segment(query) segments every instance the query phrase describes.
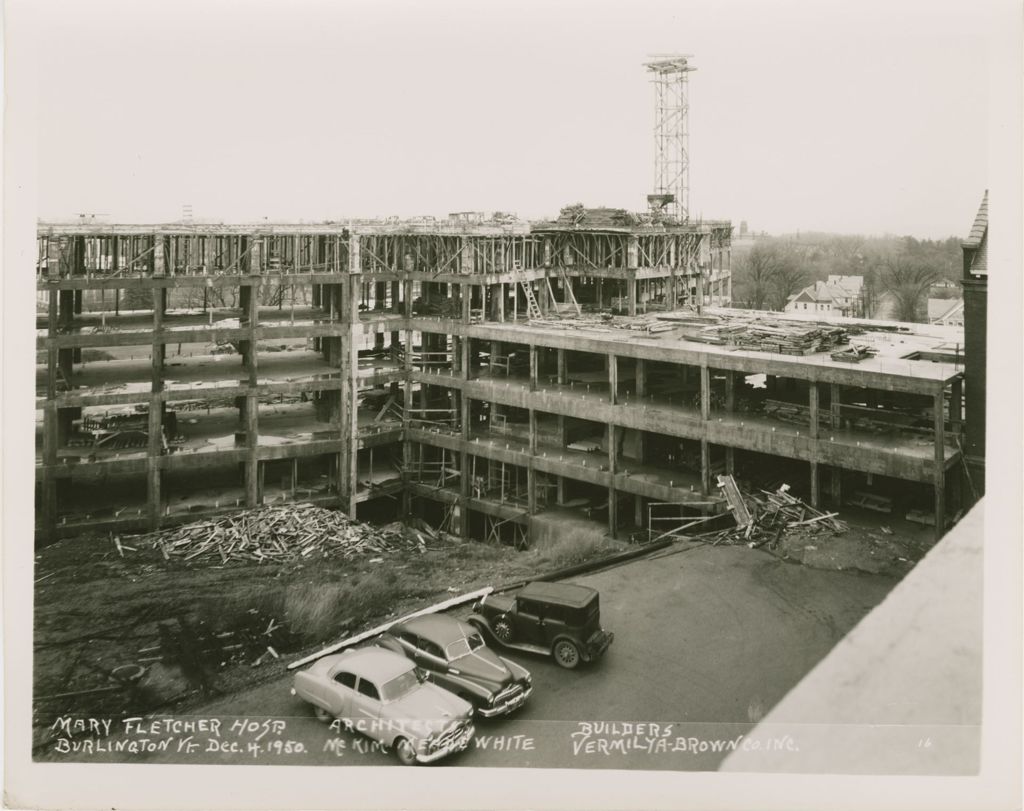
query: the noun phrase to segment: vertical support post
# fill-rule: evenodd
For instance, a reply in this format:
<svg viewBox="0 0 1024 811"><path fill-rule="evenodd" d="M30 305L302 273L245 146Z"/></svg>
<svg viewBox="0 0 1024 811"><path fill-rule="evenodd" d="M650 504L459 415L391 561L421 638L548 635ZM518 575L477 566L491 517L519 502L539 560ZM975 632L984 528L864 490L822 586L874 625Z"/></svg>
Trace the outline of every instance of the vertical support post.
<svg viewBox="0 0 1024 811"><path fill-rule="evenodd" d="M962 431L963 403L963 380L959 378L952 382L949 409L949 415L950 429L953 434L959 437Z"/></svg>
<svg viewBox="0 0 1024 811"><path fill-rule="evenodd" d="M153 236L154 243L153 252L153 277L159 277L164 276L166 272L165 266L164 245L164 237L158 233Z"/></svg>
<svg viewBox="0 0 1024 811"><path fill-rule="evenodd" d="M819 466L817 461L812 459L809 464L810 470L810 479L811 505L818 509L820 502L819 471Z"/></svg>
<svg viewBox="0 0 1024 811"><path fill-rule="evenodd" d="M701 419L706 422L710 417L710 370L708 366L703 365L699 367L700 369L700 401Z"/></svg>
<svg viewBox="0 0 1024 811"><path fill-rule="evenodd" d="M636 360L635 371L635 382L636 396L638 400L642 400L646 395L647 360L641 358Z"/></svg>
<svg viewBox="0 0 1024 811"><path fill-rule="evenodd" d="M538 387L538 347L534 344L529 344L529 364L530 386L530 391L536 391Z"/></svg>
<svg viewBox="0 0 1024 811"><path fill-rule="evenodd" d="M701 464L701 489L702 495L709 495L711 488L711 473L710 450L710 444L707 439L701 438L700 442Z"/></svg>
<svg viewBox="0 0 1024 811"><path fill-rule="evenodd" d="M831 427L838 430L841 426L841 388L839 384L830 384L830 399Z"/></svg>
<svg viewBox="0 0 1024 811"><path fill-rule="evenodd" d="M612 406L618 404L618 356L614 354L609 354L607 358L609 389L609 401Z"/></svg>
<svg viewBox="0 0 1024 811"><path fill-rule="evenodd" d="M566 350L562 348L558 348L556 351L557 355L557 381L560 386L567 384L567 373Z"/></svg>
<svg viewBox="0 0 1024 811"><path fill-rule="evenodd" d="M246 505L250 508L257 506L260 501L258 448L258 399L256 395L250 392L245 397L246 452L245 467Z"/></svg>
<svg viewBox="0 0 1024 811"><path fill-rule="evenodd" d="M819 413L819 390L816 381L810 381L809 386L809 416L810 422L809 426L811 440L817 440L819 436L819 423L818 419ZM818 454L816 446L812 451L813 456L816 458Z"/></svg>
<svg viewBox="0 0 1024 811"><path fill-rule="evenodd" d="M626 280L627 290L627 312L629 316L635 316L637 308L637 280L631 277Z"/></svg>
<svg viewBox="0 0 1024 811"><path fill-rule="evenodd" d="M940 390L934 395L933 406L934 430L934 444L933 477L935 508L935 525L934 538L937 542L944 535L945 523L945 435L944 412L944 391Z"/></svg>
<svg viewBox="0 0 1024 811"><path fill-rule="evenodd" d="M158 389L154 388L154 393L150 394L148 421L147 478L147 504L150 529L156 530L160 524L162 508L162 482L161 459L163 448L162 420L164 407L162 395L155 393Z"/></svg>
<svg viewBox="0 0 1024 811"><path fill-rule="evenodd" d="M726 374L725 411L731 415L735 412L735 401L736 371L727 369ZM728 445L725 449L725 456L726 474L733 475L735 471L735 448Z"/></svg>

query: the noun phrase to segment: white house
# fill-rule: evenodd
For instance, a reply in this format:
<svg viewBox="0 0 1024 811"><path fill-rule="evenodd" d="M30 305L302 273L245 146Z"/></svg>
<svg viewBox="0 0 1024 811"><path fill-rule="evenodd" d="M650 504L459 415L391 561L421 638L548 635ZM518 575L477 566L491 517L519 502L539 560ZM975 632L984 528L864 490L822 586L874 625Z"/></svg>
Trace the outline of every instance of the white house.
<svg viewBox="0 0 1024 811"><path fill-rule="evenodd" d="M790 297L784 309L787 312L814 313L852 317L862 317L862 304L863 276L851 276L829 275L827 281L819 281Z"/></svg>

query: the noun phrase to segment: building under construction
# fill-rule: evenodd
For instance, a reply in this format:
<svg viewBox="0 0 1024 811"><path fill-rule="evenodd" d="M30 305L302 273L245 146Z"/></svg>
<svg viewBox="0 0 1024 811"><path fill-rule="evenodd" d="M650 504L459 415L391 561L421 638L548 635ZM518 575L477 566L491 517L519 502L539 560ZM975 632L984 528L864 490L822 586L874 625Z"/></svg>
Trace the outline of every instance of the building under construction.
<svg viewBox="0 0 1024 811"><path fill-rule="evenodd" d="M858 505L933 525L936 536L969 498L961 472L962 338L938 328L879 330L851 320L825 324L731 310L730 224L572 206L551 222L529 222L462 214L438 221L233 225L182 223L160 225L40 224L38 266L36 523L40 540L93 530L138 531L266 503L295 501L334 506L360 518L393 520L410 514L454 534L524 546L559 515L623 537L729 509L716 475L730 472L746 487L784 481L816 505Z"/></svg>

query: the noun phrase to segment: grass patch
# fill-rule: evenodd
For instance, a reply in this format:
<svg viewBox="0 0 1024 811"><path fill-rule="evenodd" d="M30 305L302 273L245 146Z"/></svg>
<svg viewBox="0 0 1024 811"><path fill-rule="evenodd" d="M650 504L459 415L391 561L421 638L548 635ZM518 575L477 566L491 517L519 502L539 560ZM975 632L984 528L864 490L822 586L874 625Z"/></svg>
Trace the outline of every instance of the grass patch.
<svg viewBox="0 0 1024 811"><path fill-rule="evenodd" d="M601 537L588 530L579 530L570 528L544 549L538 551L539 561L557 567L569 566L578 564L620 551L624 548L623 544L605 537Z"/></svg>

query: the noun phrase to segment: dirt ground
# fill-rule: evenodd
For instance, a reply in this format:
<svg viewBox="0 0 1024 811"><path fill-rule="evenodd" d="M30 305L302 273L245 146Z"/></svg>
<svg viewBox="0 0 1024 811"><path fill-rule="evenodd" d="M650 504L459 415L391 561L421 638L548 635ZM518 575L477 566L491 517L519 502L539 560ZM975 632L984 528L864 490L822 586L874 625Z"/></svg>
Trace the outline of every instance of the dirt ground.
<svg viewBox="0 0 1024 811"><path fill-rule="evenodd" d="M41 730L60 714L111 716L184 708L279 678L285 671L285 663L322 645L432 603L485 586L523 579L620 551L627 546L580 531L524 551L446 536L383 557L370 555L350 560L324 558L313 562L216 565L167 561L156 551L126 537L122 555L107 534L73 538L42 548L36 556L34 634L34 720ZM786 534L774 548L761 548L781 559L819 569L853 570L901 579L931 546L924 538L886 528L853 524L841 535L806 528Z"/></svg>
<svg viewBox="0 0 1024 811"><path fill-rule="evenodd" d="M357 559L323 558L311 562L215 565L169 561L137 539L122 536L123 554L107 534L67 539L39 550L35 562L34 655L34 723L44 726L61 714L117 716L183 706L248 687L283 674L285 660L426 605L486 586L523 579L622 550L625 546L606 539L549 546L541 550L517 551L510 547L462 541L446 534L384 557L371 553Z"/></svg>

